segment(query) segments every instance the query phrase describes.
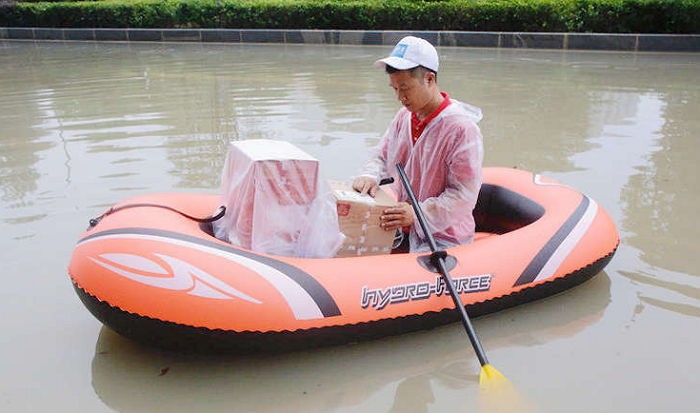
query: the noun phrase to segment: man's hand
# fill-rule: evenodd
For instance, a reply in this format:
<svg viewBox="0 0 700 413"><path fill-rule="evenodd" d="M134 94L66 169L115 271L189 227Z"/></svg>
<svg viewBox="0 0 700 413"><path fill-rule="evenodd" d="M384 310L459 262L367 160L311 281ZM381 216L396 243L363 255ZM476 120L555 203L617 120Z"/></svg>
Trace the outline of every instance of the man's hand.
<svg viewBox="0 0 700 413"><path fill-rule="evenodd" d="M380 217L380 226L387 231L395 230L404 227L412 226L414 222L413 210L410 204L405 202L401 202L390 208L385 209Z"/></svg>
<svg viewBox="0 0 700 413"><path fill-rule="evenodd" d="M353 182L352 187L361 194L368 194L372 197L375 197L378 187L378 182L373 178L366 176L361 176L356 178Z"/></svg>

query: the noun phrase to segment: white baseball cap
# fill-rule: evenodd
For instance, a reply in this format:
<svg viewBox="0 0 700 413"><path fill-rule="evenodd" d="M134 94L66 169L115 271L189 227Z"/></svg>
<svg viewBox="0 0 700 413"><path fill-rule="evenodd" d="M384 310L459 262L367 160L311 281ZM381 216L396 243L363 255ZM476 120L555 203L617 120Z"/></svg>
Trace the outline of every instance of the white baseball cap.
<svg viewBox="0 0 700 413"><path fill-rule="evenodd" d="M421 66L425 67L437 73L439 65L439 61L437 52L433 45L424 39L412 36L406 36L398 42L389 56L378 60L374 63L374 67L381 69L388 65L398 70L406 70Z"/></svg>

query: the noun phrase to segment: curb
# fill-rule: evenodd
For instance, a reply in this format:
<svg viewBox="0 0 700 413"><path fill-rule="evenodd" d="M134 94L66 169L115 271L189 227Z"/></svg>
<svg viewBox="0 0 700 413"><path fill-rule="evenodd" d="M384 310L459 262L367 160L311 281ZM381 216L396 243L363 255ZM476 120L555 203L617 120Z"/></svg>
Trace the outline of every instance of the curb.
<svg viewBox="0 0 700 413"><path fill-rule="evenodd" d="M700 34L628 34L572 33L504 32L415 31L322 30L277 30L255 29L147 29L125 28L50 28L0 27L0 40L20 39L27 40L89 41L164 42L227 43L335 44L342 45L394 45L402 36L413 35L422 37L437 46L505 48L572 50L596 50L670 52L700 52Z"/></svg>

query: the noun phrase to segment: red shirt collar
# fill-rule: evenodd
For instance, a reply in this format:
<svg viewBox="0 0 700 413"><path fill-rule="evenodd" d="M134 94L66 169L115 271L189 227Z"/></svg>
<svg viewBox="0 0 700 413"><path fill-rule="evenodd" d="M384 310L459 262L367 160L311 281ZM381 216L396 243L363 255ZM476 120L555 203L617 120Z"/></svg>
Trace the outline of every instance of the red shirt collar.
<svg viewBox="0 0 700 413"><path fill-rule="evenodd" d="M411 114L411 129L413 141L415 143L424 130L427 125L436 117L448 106L451 104L451 101L448 94L445 92L440 92L444 99L440 106L436 110L423 120L419 120L416 114L414 113Z"/></svg>

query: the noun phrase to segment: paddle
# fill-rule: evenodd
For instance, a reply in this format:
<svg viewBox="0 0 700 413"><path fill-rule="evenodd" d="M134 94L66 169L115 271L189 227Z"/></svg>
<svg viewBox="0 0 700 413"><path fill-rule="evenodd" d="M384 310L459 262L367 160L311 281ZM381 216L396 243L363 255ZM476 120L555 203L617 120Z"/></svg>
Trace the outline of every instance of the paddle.
<svg viewBox="0 0 700 413"><path fill-rule="evenodd" d="M444 250L438 250L433 236L428 229L425 217L413 192L402 164L398 163L396 166L403 185L407 193L420 225L429 243L432 253L430 256L430 262L436 267L442 276L456 307L460 312L463 325L474 349L481 365L480 382L481 386L488 386L493 384L495 380L505 380L505 378L499 371L489 364L487 357L463 304L461 302L448 270L446 262L447 255Z"/></svg>

